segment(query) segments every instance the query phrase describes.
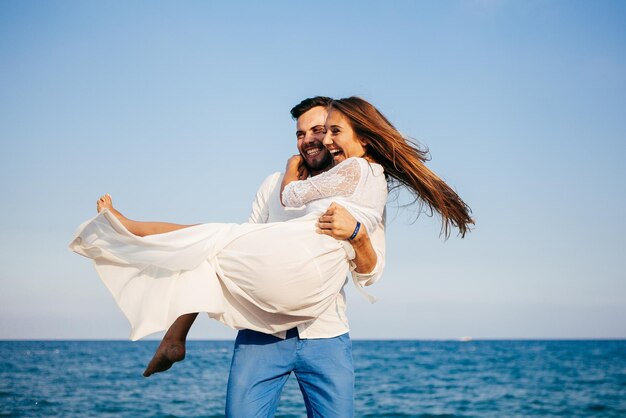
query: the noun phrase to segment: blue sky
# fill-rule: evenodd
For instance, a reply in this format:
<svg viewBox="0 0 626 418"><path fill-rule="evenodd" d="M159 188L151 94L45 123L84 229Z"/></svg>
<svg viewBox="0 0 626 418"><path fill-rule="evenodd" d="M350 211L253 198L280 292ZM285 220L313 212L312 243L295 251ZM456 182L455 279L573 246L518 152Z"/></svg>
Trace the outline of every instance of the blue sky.
<svg viewBox="0 0 626 418"><path fill-rule="evenodd" d="M380 301L371 306L348 286L351 335L355 338L626 338L626 220L626 169L622 160L626 150L626 4L622 1L469 1L311 2L0 1L0 290L0 338L127 338L129 327L89 263L65 248L78 224L94 214L96 197L107 192L128 217L185 223L246 220L256 188L267 175L282 168L295 149L294 124L287 111L303 98L319 94L341 97L357 94L371 101L404 133L430 147L432 168L452 185L472 207L478 226L466 239L440 239L438 219L421 216L416 220L396 202L388 203L388 257L384 278L370 290ZM191 334L195 338L232 338L232 331L203 317Z"/></svg>

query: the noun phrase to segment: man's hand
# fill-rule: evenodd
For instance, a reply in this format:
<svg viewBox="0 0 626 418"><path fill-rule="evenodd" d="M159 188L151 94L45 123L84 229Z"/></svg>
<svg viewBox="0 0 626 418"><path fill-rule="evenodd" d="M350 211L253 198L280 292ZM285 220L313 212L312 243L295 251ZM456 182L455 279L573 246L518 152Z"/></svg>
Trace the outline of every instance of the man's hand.
<svg viewBox="0 0 626 418"><path fill-rule="evenodd" d="M343 206L333 202L326 211L319 219L317 225L317 233L328 235L339 240L346 240L351 237L356 227L357 221ZM362 274L367 274L373 271L377 263L377 256L369 238L367 229L362 226L359 230L356 236L350 243L355 251L355 258L352 260L355 264L355 271Z"/></svg>
<svg viewBox="0 0 626 418"><path fill-rule="evenodd" d="M339 204L333 202L322 216L318 220L317 226L318 228L316 232L327 235L339 240L347 240L353 233L356 227L357 221L350 213L349 211ZM362 227L356 237L360 236L366 231Z"/></svg>

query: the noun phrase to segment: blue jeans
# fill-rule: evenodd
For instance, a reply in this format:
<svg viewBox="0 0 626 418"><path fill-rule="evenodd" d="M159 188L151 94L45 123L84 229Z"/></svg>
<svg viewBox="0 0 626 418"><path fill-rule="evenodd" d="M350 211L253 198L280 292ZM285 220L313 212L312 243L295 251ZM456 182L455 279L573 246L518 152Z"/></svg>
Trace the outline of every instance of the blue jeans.
<svg viewBox="0 0 626 418"><path fill-rule="evenodd" d="M354 373L351 342L348 333L333 338L323 339L299 339L296 328L288 331L286 340L269 335L249 330L240 331L236 339L228 384L226 406L226 416L232 418L273 417L278 406L281 392L291 372L295 374L302 393L308 417L339 418L353 417Z"/></svg>

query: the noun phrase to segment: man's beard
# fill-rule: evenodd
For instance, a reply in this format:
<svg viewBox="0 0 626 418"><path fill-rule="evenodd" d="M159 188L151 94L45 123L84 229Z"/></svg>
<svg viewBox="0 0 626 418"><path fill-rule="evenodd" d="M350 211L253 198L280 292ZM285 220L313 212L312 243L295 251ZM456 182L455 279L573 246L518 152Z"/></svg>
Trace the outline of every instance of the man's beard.
<svg viewBox="0 0 626 418"><path fill-rule="evenodd" d="M311 165L304 157L304 164L307 169L309 173L316 172L321 172L327 170L333 166L333 158L331 154L327 152L325 157L321 160L315 162Z"/></svg>

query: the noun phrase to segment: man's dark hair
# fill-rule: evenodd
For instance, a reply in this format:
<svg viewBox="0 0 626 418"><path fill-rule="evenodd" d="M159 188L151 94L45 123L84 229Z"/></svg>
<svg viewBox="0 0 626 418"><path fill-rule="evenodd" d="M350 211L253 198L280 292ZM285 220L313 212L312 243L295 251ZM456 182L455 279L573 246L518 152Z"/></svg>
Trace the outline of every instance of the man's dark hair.
<svg viewBox="0 0 626 418"><path fill-rule="evenodd" d="M290 112L294 120L299 118L303 114L313 108L319 106L327 107L332 101L332 99L328 97L322 96L314 96L316 97L308 98L303 100L298 104L292 108Z"/></svg>

